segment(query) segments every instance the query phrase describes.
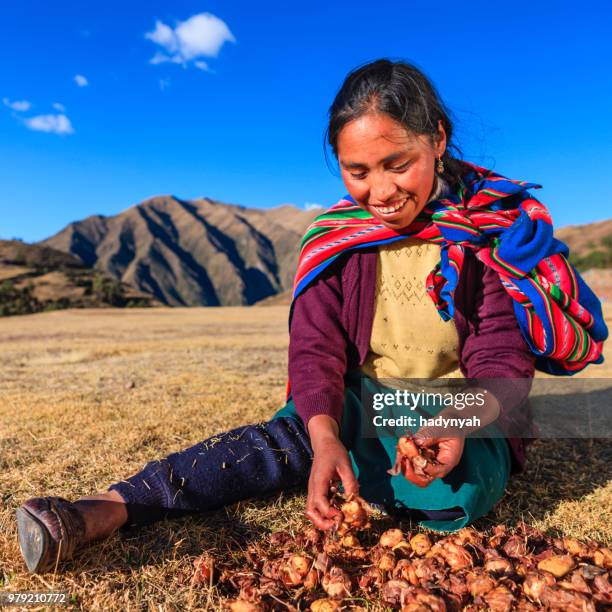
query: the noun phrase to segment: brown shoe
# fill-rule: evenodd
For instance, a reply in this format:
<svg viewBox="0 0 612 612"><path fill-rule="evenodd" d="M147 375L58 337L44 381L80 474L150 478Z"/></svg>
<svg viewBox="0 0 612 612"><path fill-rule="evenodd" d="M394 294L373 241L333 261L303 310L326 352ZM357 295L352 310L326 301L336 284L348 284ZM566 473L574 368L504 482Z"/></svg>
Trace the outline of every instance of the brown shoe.
<svg viewBox="0 0 612 612"><path fill-rule="evenodd" d="M77 508L69 501L60 497L37 497L28 500L21 507L16 510L16 515L20 548L29 571L35 573L43 573L55 568L58 562L69 559L84 540L85 532L85 522Z"/></svg>

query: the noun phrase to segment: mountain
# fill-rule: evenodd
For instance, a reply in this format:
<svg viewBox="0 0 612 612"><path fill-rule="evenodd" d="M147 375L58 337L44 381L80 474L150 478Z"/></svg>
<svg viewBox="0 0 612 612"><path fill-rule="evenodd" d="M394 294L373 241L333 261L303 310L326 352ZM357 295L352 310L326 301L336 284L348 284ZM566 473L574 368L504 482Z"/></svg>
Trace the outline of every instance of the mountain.
<svg viewBox="0 0 612 612"><path fill-rule="evenodd" d="M139 291L101 271L95 271L86 267L78 258L46 246L32 245L15 240L0 240L0 316L18 314L25 314L49 310L78 307L131 306L151 306L160 304L150 295Z"/></svg>
<svg viewBox="0 0 612 612"><path fill-rule="evenodd" d="M288 289L280 293L263 299L257 302L254 306L288 306L291 304L292 296L292 290Z"/></svg>
<svg viewBox="0 0 612 612"><path fill-rule="evenodd" d="M568 225L560 228L555 231L555 236L566 243L570 248L570 252L576 251L581 255L602 244L606 238L612 237L612 219L605 220L581 225Z"/></svg>
<svg viewBox="0 0 612 612"><path fill-rule="evenodd" d="M289 205L268 209L257 209L223 203L206 198L187 201L171 196L161 196L151 198L116 215L108 217L97 215L72 223L57 234L40 243L76 257L86 265L105 271L114 277L152 295L165 304L179 306L248 305L290 288L296 267L299 242L306 228L320 211L305 211Z"/></svg>
<svg viewBox="0 0 612 612"><path fill-rule="evenodd" d="M583 279L598 297L604 302L612 302L612 219L580 225L571 225L560 228L555 231L555 237L568 244L570 255L570 260L580 272Z"/></svg>
<svg viewBox="0 0 612 612"><path fill-rule="evenodd" d="M594 268L612 268L612 219L582 225L572 225L563 227L555 232L555 236L567 244L570 250L570 258L579 271L584 271Z"/></svg>

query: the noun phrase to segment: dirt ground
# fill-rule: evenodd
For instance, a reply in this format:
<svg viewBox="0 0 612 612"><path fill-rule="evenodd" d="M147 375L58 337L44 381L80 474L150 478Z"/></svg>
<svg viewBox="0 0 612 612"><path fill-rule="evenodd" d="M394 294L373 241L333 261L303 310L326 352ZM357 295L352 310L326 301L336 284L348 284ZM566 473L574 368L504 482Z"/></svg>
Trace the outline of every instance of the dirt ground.
<svg viewBox="0 0 612 612"><path fill-rule="evenodd" d="M76 608L87 610L152 610L219 609L216 588L191 589L188 580L194 557L206 549L223 556L275 528L294 529L305 524L303 491L287 492L272 498L245 502L205 515L160 523L127 535L121 534L82 552L56 575L33 576L27 573L17 546L14 510L32 495L58 495L72 499L97 491L141 469L145 463L239 425L268 419L284 402L286 376L287 306L263 308L72 310L0 319L0 589L5 590L69 590ZM610 481L610 440L544 440L532 445L527 472L512 478L505 498L488 518L476 525L484 529L501 520L511 525L522 519L539 528L583 538L612 542L612 485ZM612 378L612 352L608 363L588 368L580 377ZM612 307L606 306L606 318L612 330Z"/></svg>

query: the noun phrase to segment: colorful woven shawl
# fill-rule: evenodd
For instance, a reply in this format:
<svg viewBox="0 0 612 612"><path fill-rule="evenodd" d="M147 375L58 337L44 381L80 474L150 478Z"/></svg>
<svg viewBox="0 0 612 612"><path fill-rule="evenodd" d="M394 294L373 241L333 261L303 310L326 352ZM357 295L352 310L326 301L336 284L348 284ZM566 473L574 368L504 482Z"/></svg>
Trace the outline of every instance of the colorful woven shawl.
<svg viewBox="0 0 612 612"><path fill-rule="evenodd" d="M454 311L453 295L460 275L466 249L472 249L480 261L497 271L504 288L514 300L514 310L523 335L536 358L535 368L550 374L573 375L592 363L603 363L603 342L608 336L600 302L568 260L569 248L554 237L551 217L546 207L526 191L542 185L508 179L487 169L465 162L468 171L463 177L464 184L453 193L429 203L408 228L399 233L386 227L347 196L315 219L302 240L298 266L294 282L293 302L305 287L339 256L347 251L400 240L412 236L441 244L441 260L427 278L427 290L443 320L452 318Z"/></svg>

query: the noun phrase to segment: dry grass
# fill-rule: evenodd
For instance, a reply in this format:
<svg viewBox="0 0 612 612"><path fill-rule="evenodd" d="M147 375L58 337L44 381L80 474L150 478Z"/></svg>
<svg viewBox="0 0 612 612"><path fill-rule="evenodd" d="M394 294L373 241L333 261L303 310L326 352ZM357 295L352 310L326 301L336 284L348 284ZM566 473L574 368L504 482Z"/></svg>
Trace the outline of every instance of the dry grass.
<svg viewBox="0 0 612 612"><path fill-rule="evenodd" d="M303 492L288 492L272 499L247 501L207 515L156 524L129 535L123 534L80 553L75 563L68 564L56 575L32 576L26 572L18 548L13 512L27 498L36 495L59 495L72 499L104 489L110 484L139 470L147 462L233 427L269 418L284 402L287 334L285 305L266 308L76 310L0 319L0 493L0 585L3 590L70 590L77 608L89 610L178 610L219 609L216 589L191 589L188 581L194 556L207 549L220 556L235 555L250 540L278 528L296 529L305 524ZM481 528L501 519L511 524L521 519L540 528L610 542L612 538L612 486L609 481L610 454L608 441L538 441L532 448L528 471L512 480L506 497ZM611 364L591 367L588 376L611 377ZM607 319L612 325L612 309L608 308Z"/></svg>

